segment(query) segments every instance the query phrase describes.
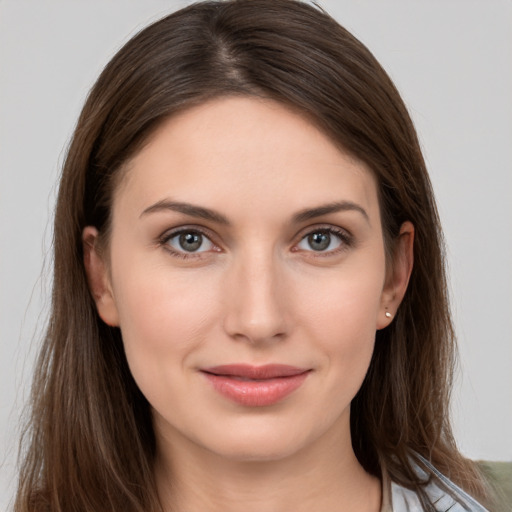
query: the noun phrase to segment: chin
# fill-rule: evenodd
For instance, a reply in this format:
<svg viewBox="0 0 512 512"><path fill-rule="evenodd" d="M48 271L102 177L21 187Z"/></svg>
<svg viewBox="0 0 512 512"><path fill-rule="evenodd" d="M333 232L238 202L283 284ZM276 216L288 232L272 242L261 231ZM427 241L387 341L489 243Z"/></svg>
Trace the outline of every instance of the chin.
<svg viewBox="0 0 512 512"><path fill-rule="evenodd" d="M280 443L271 443L264 441L258 444L245 442L241 442L227 446L220 447L216 452L217 455L227 460L235 462L274 462L286 459L300 451L303 445L296 445L284 444L284 440Z"/></svg>
<svg viewBox="0 0 512 512"><path fill-rule="evenodd" d="M266 462L283 460L304 450L306 446L314 444L316 439L321 436L320 432L303 428L299 430L295 425L289 425L282 421L277 423L270 421L264 423L257 421L250 425L238 426L224 429L220 432L212 431L208 438L202 440L201 444L210 451L227 460L242 462Z"/></svg>

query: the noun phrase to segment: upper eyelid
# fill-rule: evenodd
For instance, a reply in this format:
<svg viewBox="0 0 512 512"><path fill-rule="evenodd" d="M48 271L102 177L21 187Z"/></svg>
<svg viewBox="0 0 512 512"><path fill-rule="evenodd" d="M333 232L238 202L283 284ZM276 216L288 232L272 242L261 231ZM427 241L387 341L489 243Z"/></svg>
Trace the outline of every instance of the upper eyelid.
<svg viewBox="0 0 512 512"><path fill-rule="evenodd" d="M210 230L201 226L193 225L186 225L165 230L158 238L161 241L165 241L170 239L182 233L191 232L197 232L206 237L213 243L215 243L213 239L211 239L215 237Z"/></svg>
<svg viewBox="0 0 512 512"><path fill-rule="evenodd" d="M329 224L314 224L301 229L295 236L294 238L301 240L308 235L317 231L327 231L339 235L344 235L348 238L353 238L353 234L347 229L340 226Z"/></svg>

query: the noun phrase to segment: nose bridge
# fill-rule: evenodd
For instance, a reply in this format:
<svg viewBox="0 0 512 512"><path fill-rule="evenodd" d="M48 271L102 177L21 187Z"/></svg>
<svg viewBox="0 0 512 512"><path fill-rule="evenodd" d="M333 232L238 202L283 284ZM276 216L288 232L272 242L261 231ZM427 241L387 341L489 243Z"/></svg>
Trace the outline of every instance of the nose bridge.
<svg viewBox="0 0 512 512"><path fill-rule="evenodd" d="M227 282L229 288L227 292L230 298L226 311L225 322L226 331L232 336L244 338L252 342L258 342L276 339L284 336L288 332L285 324L284 297L285 293L282 264L271 249L264 250L260 247L256 250L245 250L232 266L231 278Z"/></svg>

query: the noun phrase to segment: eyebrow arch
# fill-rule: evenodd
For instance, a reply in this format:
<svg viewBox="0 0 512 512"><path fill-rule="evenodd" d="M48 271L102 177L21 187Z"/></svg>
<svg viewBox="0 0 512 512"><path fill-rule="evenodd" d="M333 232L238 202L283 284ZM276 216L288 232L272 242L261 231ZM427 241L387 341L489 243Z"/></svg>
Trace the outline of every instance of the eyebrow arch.
<svg viewBox="0 0 512 512"><path fill-rule="evenodd" d="M350 201L338 201L340 202L335 202L313 208L301 210L293 216L293 223L300 223L325 215L345 211L355 211L361 213L367 222L370 223L369 217L365 209L357 204Z"/></svg>
<svg viewBox="0 0 512 512"><path fill-rule="evenodd" d="M207 220L224 225L229 226L230 222L225 216L213 210L184 202L180 202L164 199L148 207L141 213L140 217L153 213L169 210L178 212L190 216ZM350 201L339 201L316 207L304 209L295 214L292 218L292 222L296 224L310 220L325 215L345 211L355 211L361 213L369 224L369 217L366 211L360 206Z"/></svg>
<svg viewBox="0 0 512 512"><path fill-rule="evenodd" d="M148 214L169 210L178 212L190 216L195 217L214 222L219 224L226 225L230 224L227 218L221 214L210 209L194 205L189 203L172 201L167 199L164 199L148 207L141 213L140 218Z"/></svg>

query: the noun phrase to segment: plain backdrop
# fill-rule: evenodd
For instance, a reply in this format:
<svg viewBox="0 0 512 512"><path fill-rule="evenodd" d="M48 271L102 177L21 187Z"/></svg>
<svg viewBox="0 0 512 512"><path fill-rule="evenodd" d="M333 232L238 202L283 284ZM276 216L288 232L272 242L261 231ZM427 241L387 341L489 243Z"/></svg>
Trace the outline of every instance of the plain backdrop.
<svg viewBox="0 0 512 512"><path fill-rule="evenodd" d="M460 369L453 397L454 430L463 453L473 458L512 460L512 48L512 2L508 0L372 0L326 0L320 3L368 46L394 79L416 123L434 186L447 241L452 303L460 346ZM58 176L73 127L88 89L113 53L143 26L189 2L154 0L60 0L0 0L0 464L0 509L5 510L14 488L19 421L31 377L31 370L46 317L51 279L51 220Z"/></svg>

